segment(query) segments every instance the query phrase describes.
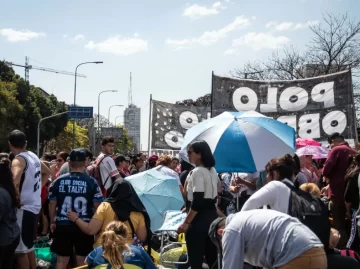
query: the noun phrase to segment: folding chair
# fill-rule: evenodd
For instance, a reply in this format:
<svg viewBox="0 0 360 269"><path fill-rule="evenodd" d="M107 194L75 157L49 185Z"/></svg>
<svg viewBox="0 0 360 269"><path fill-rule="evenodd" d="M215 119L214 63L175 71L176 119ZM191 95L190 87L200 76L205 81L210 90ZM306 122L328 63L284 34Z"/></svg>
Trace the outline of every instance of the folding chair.
<svg viewBox="0 0 360 269"><path fill-rule="evenodd" d="M182 213L181 211L167 211L164 218L164 222L162 226L162 227L157 231L161 233L161 239L160 256L160 260L162 264L166 264L177 265L187 264L189 262L188 258L188 256L186 261L185 262L181 262L177 261L178 262L164 260L164 253L169 250L175 246L182 246L186 245L186 242L174 242L164 246L164 240L168 232L175 232L180 225L182 223L183 223L187 215L186 213Z"/></svg>

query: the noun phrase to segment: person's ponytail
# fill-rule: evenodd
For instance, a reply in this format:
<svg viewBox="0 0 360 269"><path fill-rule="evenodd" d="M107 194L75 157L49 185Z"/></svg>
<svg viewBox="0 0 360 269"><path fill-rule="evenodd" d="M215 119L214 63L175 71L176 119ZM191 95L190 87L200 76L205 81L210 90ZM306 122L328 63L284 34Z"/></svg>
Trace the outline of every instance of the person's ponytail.
<svg viewBox="0 0 360 269"><path fill-rule="evenodd" d="M113 269L124 269L123 262L123 252L130 249L127 244L127 229L124 223L117 221L112 221L106 228L106 229L102 235L102 239L103 255L109 262Z"/></svg>

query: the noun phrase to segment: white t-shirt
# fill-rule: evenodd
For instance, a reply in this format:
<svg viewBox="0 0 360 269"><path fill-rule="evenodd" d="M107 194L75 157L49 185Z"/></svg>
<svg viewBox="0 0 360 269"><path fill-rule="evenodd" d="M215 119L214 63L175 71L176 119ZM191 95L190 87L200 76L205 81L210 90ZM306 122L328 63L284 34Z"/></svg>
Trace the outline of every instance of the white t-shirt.
<svg viewBox="0 0 360 269"><path fill-rule="evenodd" d="M244 178L251 183L256 184L256 182L259 176L259 173L257 172L253 173L233 173L233 176L232 181L235 181L237 176L244 179ZM256 191L256 189L250 189L246 186L244 185L236 195L235 193L235 198L238 194L239 195L244 191L246 191L247 195L253 195Z"/></svg>
<svg viewBox="0 0 360 269"><path fill-rule="evenodd" d="M165 166L161 165L160 165L156 167L155 170L163 173L169 176L177 179L179 185L182 185L180 179L179 174L173 170Z"/></svg>
<svg viewBox="0 0 360 269"><path fill-rule="evenodd" d="M101 162L99 168L100 166L101 179L103 183L105 189L108 189L112 184L112 177L113 177L119 174L119 173L115 164L115 162L110 156L106 156ZM102 158L106 154L101 153L97 158L96 162L97 161Z"/></svg>
<svg viewBox="0 0 360 269"><path fill-rule="evenodd" d="M289 201L291 193L291 189L282 182L274 180L270 182L253 194L246 202L242 208L242 211L246 211L256 209L269 205L272 209L283 213L288 214L289 205ZM289 184L293 184L289 179L282 180L288 182Z"/></svg>
<svg viewBox="0 0 360 269"><path fill-rule="evenodd" d="M35 214L39 214L41 207L41 191L42 187L41 182L41 163L38 157L34 153L29 151L19 153L17 156L21 156L25 159L26 165L20 183L20 204L22 204L21 209L29 211Z"/></svg>
<svg viewBox="0 0 360 269"><path fill-rule="evenodd" d="M197 167L191 171L187 178L188 183L187 188L187 197L189 201L193 201L193 192L204 192L204 199L214 199L218 195L219 179L216 171L213 167L209 170L203 167Z"/></svg>

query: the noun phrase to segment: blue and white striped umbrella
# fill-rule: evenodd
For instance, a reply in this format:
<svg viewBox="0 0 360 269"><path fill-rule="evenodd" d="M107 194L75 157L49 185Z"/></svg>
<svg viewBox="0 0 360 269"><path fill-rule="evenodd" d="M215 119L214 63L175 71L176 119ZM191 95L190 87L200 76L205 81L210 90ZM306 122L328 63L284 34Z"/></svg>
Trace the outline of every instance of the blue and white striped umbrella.
<svg viewBox="0 0 360 269"><path fill-rule="evenodd" d="M263 171L267 163L273 158L279 157L288 153L293 154L295 151L295 146L296 140L295 131L292 127L254 111L248 111L244 112L225 112L215 117L197 124L186 132L183 145L180 152L180 157L188 162L187 147L191 142L203 140L208 143L215 157L216 163L215 167L218 172L250 172Z"/></svg>

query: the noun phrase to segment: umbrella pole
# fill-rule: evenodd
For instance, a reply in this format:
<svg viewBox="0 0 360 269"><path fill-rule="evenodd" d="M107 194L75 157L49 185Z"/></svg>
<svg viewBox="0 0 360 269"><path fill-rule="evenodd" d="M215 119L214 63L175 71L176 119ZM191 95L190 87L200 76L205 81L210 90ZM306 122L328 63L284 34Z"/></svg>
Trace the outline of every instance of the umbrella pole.
<svg viewBox="0 0 360 269"><path fill-rule="evenodd" d="M237 203L236 208L236 212L239 212L239 194L237 194L236 203Z"/></svg>

